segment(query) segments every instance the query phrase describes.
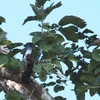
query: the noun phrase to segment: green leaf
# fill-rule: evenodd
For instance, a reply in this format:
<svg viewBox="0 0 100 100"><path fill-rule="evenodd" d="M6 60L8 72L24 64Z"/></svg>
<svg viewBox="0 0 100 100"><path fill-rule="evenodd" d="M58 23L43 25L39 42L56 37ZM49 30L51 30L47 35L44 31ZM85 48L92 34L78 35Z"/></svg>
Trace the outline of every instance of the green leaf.
<svg viewBox="0 0 100 100"><path fill-rule="evenodd" d="M76 96L77 100L85 100L85 92L82 92Z"/></svg>
<svg viewBox="0 0 100 100"><path fill-rule="evenodd" d="M32 4L31 4L31 6L37 17L39 20L44 20L47 17L48 14L50 14L50 12L52 12L52 10L56 9L56 8L60 7L62 5L61 2L59 2L57 4L53 5L54 3L51 4L49 7L47 7L46 9L43 9L42 7L39 9L36 6L38 6L39 7L39 5L37 3L36 6ZM43 1L43 0L41 2ZM45 1L44 1L45 2ZM43 3L42 3L43 4Z"/></svg>
<svg viewBox="0 0 100 100"><path fill-rule="evenodd" d="M49 71L53 69L54 68L53 65L52 65L48 63L47 63L43 65L43 68L47 71Z"/></svg>
<svg viewBox="0 0 100 100"><path fill-rule="evenodd" d="M88 66L88 72L94 71L93 70L95 67L96 69L96 66L100 63L94 60L91 60L89 65Z"/></svg>
<svg viewBox="0 0 100 100"><path fill-rule="evenodd" d="M41 49L47 52L53 47L53 44L49 42L50 43L46 43L43 41L42 40L39 44Z"/></svg>
<svg viewBox="0 0 100 100"><path fill-rule="evenodd" d="M64 40L63 36L59 35L61 34L57 34L56 33L55 38L56 43L60 43L65 41Z"/></svg>
<svg viewBox="0 0 100 100"><path fill-rule="evenodd" d="M33 71L37 73L39 73L42 69L42 64L41 63L37 65L34 65Z"/></svg>
<svg viewBox="0 0 100 100"><path fill-rule="evenodd" d="M95 86L100 85L100 76L99 76L95 78L94 85L97 85Z"/></svg>
<svg viewBox="0 0 100 100"><path fill-rule="evenodd" d="M73 28L69 26L70 27L60 28L59 29L59 30L66 38L67 39L71 41L76 42L78 41L78 34L75 33L76 31L77 30Z"/></svg>
<svg viewBox="0 0 100 100"><path fill-rule="evenodd" d="M50 50L49 52L45 52L44 50L43 55L43 59L47 59L51 57L52 56Z"/></svg>
<svg viewBox="0 0 100 100"><path fill-rule="evenodd" d="M71 54L68 56L70 60L77 62L81 61L74 56L76 55ZM72 52L71 51L71 53L72 53Z"/></svg>
<svg viewBox="0 0 100 100"><path fill-rule="evenodd" d="M66 70L65 75L67 78L72 72L72 70Z"/></svg>
<svg viewBox="0 0 100 100"><path fill-rule="evenodd" d="M51 43L49 42L54 43L55 43L55 34L56 33L52 32L48 31L50 32L44 32L42 35L42 39L44 39L44 41Z"/></svg>
<svg viewBox="0 0 100 100"><path fill-rule="evenodd" d="M39 56L40 48L35 46L34 44L33 48L32 57L33 55L34 59L37 59L37 56Z"/></svg>
<svg viewBox="0 0 100 100"><path fill-rule="evenodd" d="M37 21L38 20L36 16L29 16L24 20L23 25L27 22L30 21L35 21L33 20Z"/></svg>
<svg viewBox="0 0 100 100"><path fill-rule="evenodd" d="M100 68L96 68L95 71L96 74L100 73Z"/></svg>
<svg viewBox="0 0 100 100"><path fill-rule="evenodd" d="M36 16L37 20L42 20L43 18L42 17L43 11L38 9L34 4L30 4L30 5L32 8L32 9L34 12Z"/></svg>
<svg viewBox="0 0 100 100"><path fill-rule="evenodd" d="M74 58L75 61L75 57L73 56L72 56L74 52L74 51L70 49L71 50L67 50L62 53L62 57L64 57L64 58L69 56L71 60L72 59Z"/></svg>
<svg viewBox="0 0 100 100"><path fill-rule="evenodd" d="M74 16L67 16L63 17L59 22L59 25L64 26L64 25L73 24L81 28L84 28L86 26L86 22L82 19L78 17Z"/></svg>
<svg viewBox="0 0 100 100"><path fill-rule="evenodd" d="M55 3L53 3L48 7L45 9L44 13L47 14L46 16L53 10L60 7L62 5L61 2L61 1L57 3L58 4L52 5Z"/></svg>
<svg viewBox="0 0 100 100"><path fill-rule="evenodd" d="M76 90L77 94L79 94L83 92L86 92L88 90L89 86L85 85L83 85L79 86Z"/></svg>
<svg viewBox="0 0 100 100"><path fill-rule="evenodd" d="M93 84L95 79L95 77L90 75L84 75L80 77L80 80L84 82Z"/></svg>
<svg viewBox="0 0 100 100"><path fill-rule="evenodd" d="M6 64L8 63L8 57L6 55L2 54L0 54L0 67L1 67Z"/></svg>
<svg viewBox="0 0 100 100"><path fill-rule="evenodd" d="M72 61L66 58L65 57L64 62L67 66L69 70L69 72L70 72L73 66L73 65Z"/></svg>
<svg viewBox="0 0 100 100"><path fill-rule="evenodd" d="M61 83L65 83L65 85L67 80L66 79L64 80L59 78L59 79L56 80L56 83L61 84Z"/></svg>
<svg viewBox="0 0 100 100"><path fill-rule="evenodd" d="M53 86L57 83L55 82L50 82L49 81L48 86Z"/></svg>
<svg viewBox="0 0 100 100"><path fill-rule="evenodd" d="M55 37L55 32L50 32L49 30L49 33L47 33L46 37Z"/></svg>
<svg viewBox="0 0 100 100"><path fill-rule="evenodd" d="M10 67L14 70L18 70L21 66L21 62L18 60L12 57L10 57L10 64L9 62L10 66L6 66L9 68Z"/></svg>
<svg viewBox="0 0 100 100"><path fill-rule="evenodd" d="M9 49L12 49L16 47L21 46L24 44L22 43L13 43L7 46Z"/></svg>
<svg viewBox="0 0 100 100"><path fill-rule="evenodd" d="M31 32L30 35L33 36L42 36L42 32L37 32L39 31L35 32Z"/></svg>
<svg viewBox="0 0 100 100"><path fill-rule="evenodd" d="M50 28L50 27L49 23L43 23L42 28L46 29L47 30L51 29Z"/></svg>
<svg viewBox="0 0 100 100"><path fill-rule="evenodd" d="M13 56L12 57L21 52L23 50L19 49L14 49L10 51L9 56Z"/></svg>
<svg viewBox="0 0 100 100"><path fill-rule="evenodd" d="M0 32L4 32L3 31L0 27Z"/></svg>
<svg viewBox="0 0 100 100"><path fill-rule="evenodd" d="M5 17L4 19L1 15L0 17L0 24L1 26L2 22L5 22Z"/></svg>
<svg viewBox="0 0 100 100"><path fill-rule="evenodd" d="M53 99L58 100L66 100L68 99L61 97L63 96L57 96Z"/></svg>
<svg viewBox="0 0 100 100"><path fill-rule="evenodd" d="M92 58L97 61L100 61L100 49L96 49L98 50L94 50L92 54Z"/></svg>
<svg viewBox="0 0 100 100"><path fill-rule="evenodd" d="M32 41L34 44L40 40L41 40L41 37L39 36L34 36L32 39Z"/></svg>
<svg viewBox="0 0 100 100"><path fill-rule="evenodd" d="M41 6L45 6L44 5L47 0L36 0L35 5L36 3L36 6L40 8Z"/></svg>
<svg viewBox="0 0 100 100"><path fill-rule="evenodd" d="M30 5L32 8L35 14L37 19L40 20L44 20L50 12L56 8L60 7L62 5L61 2L56 3L58 4L52 5L55 3L53 3L48 7L46 9L40 8L41 9L37 8L42 6L39 4L41 2L36 2L36 7L34 4L30 4ZM46 1L42 2L42 4L46 3L44 2Z"/></svg>
<svg viewBox="0 0 100 100"><path fill-rule="evenodd" d="M94 96L96 94L97 90L97 88L90 88L90 92L89 90L91 96Z"/></svg>
<svg viewBox="0 0 100 100"><path fill-rule="evenodd" d="M0 34L0 42L7 39L6 38L7 33L3 31L1 31Z"/></svg>
<svg viewBox="0 0 100 100"><path fill-rule="evenodd" d="M52 58L51 61L55 67L59 68L60 70L62 68L60 63L58 59L56 58Z"/></svg>
<svg viewBox="0 0 100 100"><path fill-rule="evenodd" d="M44 41L46 41L46 43L49 43L53 45L54 43L55 45L55 37L45 37Z"/></svg>
<svg viewBox="0 0 100 100"><path fill-rule="evenodd" d="M54 92L56 92L56 93L62 90L64 90L64 86L63 86L58 85L54 86Z"/></svg>
<svg viewBox="0 0 100 100"><path fill-rule="evenodd" d="M92 57L92 56L91 52L86 52L88 53L84 53L83 57L89 59L93 58Z"/></svg>
<svg viewBox="0 0 100 100"><path fill-rule="evenodd" d="M4 43L7 47L8 46L13 43L9 40L5 40Z"/></svg>
<svg viewBox="0 0 100 100"><path fill-rule="evenodd" d="M6 97L7 100L25 100L24 95L18 91L16 90L11 91L10 93L6 93L5 97Z"/></svg>
<svg viewBox="0 0 100 100"><path fill-rule="evenodd" d="M89 29L86 28L82 33L87 33L85 34L91 33L95 33Z"/></svg>
<svg viewBox="0 0 100 100"><path fill-rule="evenodd" d="M42 69L39 74L39 79L44 82L44 80L45 82L47 78L47 74L46 70L44 70Z"/></svg>
<svg viewBox="0 0 100 100"><path fill-rule="evenodd" d="M58 45L57 45L52 48L52 52L56 54L58 54L64 51L64 46L60 44Z"/></svg>

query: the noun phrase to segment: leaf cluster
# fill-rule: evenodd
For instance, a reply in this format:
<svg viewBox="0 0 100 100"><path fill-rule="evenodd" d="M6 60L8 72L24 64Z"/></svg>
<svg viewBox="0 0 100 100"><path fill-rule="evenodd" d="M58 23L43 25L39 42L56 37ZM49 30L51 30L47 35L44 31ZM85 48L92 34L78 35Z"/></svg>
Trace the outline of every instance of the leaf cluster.
<svg viewBox="0 0 100 100"><path fill-rule="evenodd" d="M21 64L20 60L15 58L15 55L23 50L17 48L17 47L22 45L22 43L13 43L9 40L8 40L6 36L8 34L4 31L2 31L4 30L0 28L0 47L1 45L0 50L0 65L1 67L4 66L10 69L10 68L14 70L18 70L18 69L21 65ZM6 53L2 52L2 48L3 44L5 46L6 44L6 47L4 47L5 51L6 49L7 48L10 52L8 54L4 54ZM0 22L1 24L6 21L5 20L4 18L0 16Z"/></svg>
<svg viewBox="0 0 100 100"><path fill-rule="evenodd" d="M52 23L45 22L46 17L55 9L60 7L62 5L60 1L56 4L52 3L49 7L45 8L44 9L44 5L50 0L36 0L35 4L30 4L31 7L34 13L34 15L33 16L29 16L24 20L23 25L30 21L37 21L39 22L38 27L40 27L42 31L31 32L30 34L32 37L32 43L34 43L33 51L32 55L34 56L35 60L33 71L34 76L35 76L45 83L42 84L43 87L53 86L54 88L54 92L56 93L65 89L64 84L68 83L67 82L67 77L75 86L73 90L76 94L77 100L85 100L85 94L89 89L90 95L91 96L92 96L96 94L100 95L100 67L99 69L100 63L100 50L99 46L100 44L100 40L94 32L86 27L86 22L82 19L76 16L74 16L70 15L70 16L66 15L62 18L60 19L58 23ZM0 66L4 66L9 67L10 65L10 68L15 69L19 68L21 66L21 62L17 59L15 59L15 55L20 52L22 53L22 50L17 48L18 47L22 45L22 43L13 43L6 38L6 32L4 32L0 27L0 44L5 44L10 49L10 53L8 55L2 54L0 54ZM47 78L53 79L54 75L56 75L56 81L52 81L48 83L46 83ZM54 98L56 99L54 100L65 100L67 99L60 96L58 96ZM4 18L0 16L0 24L1 24L6 21L5 20ZM62 79L62 74L65 78L66 79ZM10 96L9 94L8 97Z"/></svg>
<svg viewBox="0 0 100 100"><path fill-rule="evenodd" d="M48 79L47 75L54 74L55 74L59 71L62 74L67 77L69 76L71 78L69 78L75 86L74 89L75 95L76 93L77 100L85 100L85 92L90 91L90 95L92 96L96 94L96 93L100 94L99 86L100 84L99 75L100 71L99 67L100 63L100 52L99 47L100 43L100 39L97 38L97 34L96 36L93 31L85 27L87 26L86 22L82 19L76 16L70 15L71 16L67 16L67 15L60 19L58 23L53 23L51 24L47 22L44 22L48 14L49 16L50 12L59 7L62 5L60 1L56 4L53 3L48 7L44 9L44 4L48 1L44 0L42 1L36 0L35 6L34 4L32 4L30 5L35 15L36 16L29 16L25 19L23 24L24 24L29 21L35 21L39 20L40 22L38 26L40 27L42 31L39 31L30 33L30 34L32 37L32 42L36 45L41 49L41 56L39 60L40 61L38 64L34 65L34 67L33 71L37 74L41 81L46 81L47 77ZM56 84L57 80L56 82L51 82L47 84L42 85L46 87L50 86L54 86L54 92L57 92L61 90L64 90L64 88L61 84ZM63 69L65 69L61 63L62 62L66 65L67 69L64 74ZM89 48L93 46L97 47L92 49L94 51L90 51ZM79 44L80 41L84 43L85 46ZM70 44L70 46L69 46L68 41ZM62 82L61 80L60 78L60 82ZM66 41L68 42L64 42L65 41Z"/></svg>
<svg viewBox="0 0 100 100"><path fill-rule="evenodd" d="M7 100L25 100L24 95L22 94L18 91L16 90L15 90L11 91L11 92L6 94L5 97Z"/></svg>

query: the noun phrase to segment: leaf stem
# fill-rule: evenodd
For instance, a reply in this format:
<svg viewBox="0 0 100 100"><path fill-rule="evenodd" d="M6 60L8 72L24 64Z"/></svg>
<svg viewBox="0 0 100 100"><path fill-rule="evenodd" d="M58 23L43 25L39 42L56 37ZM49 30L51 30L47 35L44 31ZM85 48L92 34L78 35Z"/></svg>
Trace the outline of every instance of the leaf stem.
<svg viewBox="0 0 100 100"><path fill-rule="evenodd" d="M41 30L43 34L43 19L41 22L42 26L42 29Z"/></svg>

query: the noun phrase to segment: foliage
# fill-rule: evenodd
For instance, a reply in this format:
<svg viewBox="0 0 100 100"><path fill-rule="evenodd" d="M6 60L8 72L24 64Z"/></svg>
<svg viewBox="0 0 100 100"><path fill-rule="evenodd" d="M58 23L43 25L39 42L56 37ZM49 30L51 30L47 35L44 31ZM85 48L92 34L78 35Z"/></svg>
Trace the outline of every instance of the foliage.
<svg viewBox="0 0 100 100"><path fill-rule="evenodd" d="M39 53L38 63L35 63L34 66L33 71L37 77L38 78L42 81L45 82L48 78L52 79L54 73L57 77L57 81L52 81L48 83L44 83L41 85L45 88L49 86L53 86L54 88L54 92L56 93L65 89L64 83L65 85L67 82L66 78L63 80L61 76L57 73L63 74L62 75L69 78L75 86L73 90L76 94L77 100L85 100L85 94L89 89L90 95L91 96L92 96L96 94L100 95L100 75L99 77L100 71L100 67L99 69L100 63L100 49L99 47L100 43L100 39L97 38L97 35L94 34L94 32L86 27L86 22L82 19L76 16L69 16L67 15L60 19L58 23L54 23L50 24L48 22L44 22L46 18L54 9L58 8L62 5L60 1L56 4L53 3L48 7L44 9L45 2L49 2L49 0L36 0L35 4L30 4L31 7L35 15L31 16L29 16L24 20L23 25L30 21L39 21L39 27L40 27L42 31L38 31L30 33L32 37L32 42L33 42L35 46L33 48L34 52L33 53L34 58L38 58L37 57ZM23 44L21 43L13 43L10 41L6 39L6 34L0 27L0 44L6 44L7 46L11 51L8 55L0 54L0 66L4 64L7 68L8 64L14 71L14 69L18 69L21 65L20 61L14 57L17 53L22 52L22 50L15 47L20 46ZM60 96L58 96L54 98L56 99L54 100L65 100L67 99ZM0 24L2 24L6 20L2 17L0 17ZM62 66L61 62L65 64L67 66ZM62 70L66 68L68 69L64 72ZM81 45L81 43L85 43L85 46ZM14 93L12 96L12 99L14 95L15 98L15 94ZM7 95L7 97L10 97L11 95ZM92 46L92 51L91 49Z"/></svg>
<svg viewBox="0 0 100 100"><path fill-rule="evenodd" d="M25 100L24 96L19 92L15 90L11 91L11 93L5 95L6 99L9 100Z"/></svg>

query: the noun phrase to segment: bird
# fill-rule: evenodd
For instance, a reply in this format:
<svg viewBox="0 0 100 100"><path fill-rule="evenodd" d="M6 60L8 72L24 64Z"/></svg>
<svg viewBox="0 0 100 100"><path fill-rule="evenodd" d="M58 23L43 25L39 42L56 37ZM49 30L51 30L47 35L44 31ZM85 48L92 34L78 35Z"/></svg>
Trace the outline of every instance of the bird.
<svg viewBox="0 0 100 100"><path fill-rule="evenodd" d="M31 54L32 52L33 43L29 42L25 44L24 53L23 54L22 61L22 65L20 69L23 70L26 63L27 63L26 59L27 55Z"/></svg>

